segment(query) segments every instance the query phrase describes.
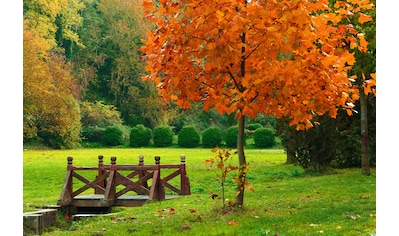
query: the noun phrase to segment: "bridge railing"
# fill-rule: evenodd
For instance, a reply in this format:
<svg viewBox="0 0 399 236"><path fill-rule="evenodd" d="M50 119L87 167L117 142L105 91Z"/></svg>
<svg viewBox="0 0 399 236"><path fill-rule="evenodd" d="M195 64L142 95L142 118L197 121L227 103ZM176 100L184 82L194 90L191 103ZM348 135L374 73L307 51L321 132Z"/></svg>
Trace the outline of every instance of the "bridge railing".
<svg viewBox="0 0 399 236"><path fill-rule="evenodd" d="M185 156L181 154L181 163L177 165L161 165L159 156L155 156L155 165L144 165L144 155L139 156L139 165L116 164L116 156L111 157L111 165L104 164L102 154L98 158L98 167L81 167L73 166L73 157L68 157L67 173L64 182L60 197L57 204L63 206L70 205L75 197L85 192L89 189L94 189L94 194L104 194L103 200L112 206L118 198L129 191L133 191L140 195L148 195L149 200L165 200L165 187L180 195L190 195L190 184L186 173ZM97 171L95 179L91 181L87 178L77 172L90 170ZM176 187L169 182L169 181L180 175L180 186ZM176 169L175 171L161 178L161 169ZM74 180L77 179L82 186L74 191ZM152 181L151 186L147 185L150 180Z"/></svg>

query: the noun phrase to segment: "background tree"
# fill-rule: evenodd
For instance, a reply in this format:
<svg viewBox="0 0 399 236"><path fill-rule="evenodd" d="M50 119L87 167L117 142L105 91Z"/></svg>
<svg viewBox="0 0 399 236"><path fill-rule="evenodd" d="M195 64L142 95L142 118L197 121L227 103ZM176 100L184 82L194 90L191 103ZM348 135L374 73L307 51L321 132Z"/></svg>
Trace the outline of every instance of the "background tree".
<svg viewBox="0 0 399 236"><path fill-rule="evenodd" d="M349 73L350 75L354 75L355 79L354 84L360 88L359 98L360 104L360 122L361 144L361 163L362 173L366 175L370 175L369 128L368 121L369 114L368 107L370 102L376 95L376 78L375 76L376 70L376 7L366 8L354 17L348 17L348 21L353 24L358 31L362 33L362 34L358 43L360 46L352 48L355 54L356 60L353 68ZM347 5L347 9L350 10L360 6L356 0ZM375 5L377 1L373 0L372 3Z"/></svg>
<svg viewBox="0 0 399 236"><path fill-rule="evenodd" d="M154 128L158 123L162 114L162 107L153 82L148 81L144 82L141 78L144 72L144 66L139 49L142 45L141 39L144 35L149 26L142 19L142 12L141 1L137 0L121 1L123 0L86 0L86 8L82 11L83 19L83 24L79 31L81 38L85 42L86 48L77 48L73 53L73 61L81 87L85 89L84 98L89 101L103 100L108 104L112 104L116 106L121 113L121 117L127 125L135 126L137 124L143 124L148 127Z"/></svg>
<svg viewBox="0 0 399 236"><path fill-rule="evenodd" d="M51 45L46 39L39 37L33 29L29 29L25 21L24 26L23 81L23 102L24 100L23 113L24 141L40 140L52 147L57 148L71 148L77 145L80 138L80 132L81 126L80 121L79 104L77 100L76 84L70 71L69 65L65 62L65 58L60 54L50 51Z"/></svg>
<svg viewBox="0 0 399 236"><path fill-rule="evenodd" d="M221 113L236 114L239 128L237 148L240 169L241 173L247 166L244 150L244 134L245 116L256 117L257 112L271 114L278 118L286 116L290 119L290 125L296 125L298 129L306 129L312 127L313 114L322 114L327 113L334 118L339 107L350 110L353 106L349 102L355 102L352 98L359 91L348 86L347 72L355 62L354 56L344 47L343 42L357 41L355 37L346 33L356 31L352 25L339 24L343 18L349 14L345 11L332 11L328 6L328 1L250 1L242 0L220 1L203 1L185 0L177 2L169 0L150 1L144 0L145 16L157 27L148 33L142 50L146 55L147 63L146 70L150 73L144 78L155 81L158 85L158 91L164 99L176 100L176 104L188 109L192 102L203 102L205 111L214 108ZM238 183L236 204L242 206L244 199L245 173L242 173L242 183ZM361 5L368 5L367 1L362 1Z"/></svg>
<svg viewBox="0 0 399 236"><path fill-rule="evenodd" d="M79 0L23 0L23 13L27 28L34 29L38 37L41 37L47 41L52 47L59 46L64 46L67 41L69 46L63 48L71 48L73 43L83 48L83 45L80 41L77 31L82 19L79 13L84 7L84 4Z"/></svg>

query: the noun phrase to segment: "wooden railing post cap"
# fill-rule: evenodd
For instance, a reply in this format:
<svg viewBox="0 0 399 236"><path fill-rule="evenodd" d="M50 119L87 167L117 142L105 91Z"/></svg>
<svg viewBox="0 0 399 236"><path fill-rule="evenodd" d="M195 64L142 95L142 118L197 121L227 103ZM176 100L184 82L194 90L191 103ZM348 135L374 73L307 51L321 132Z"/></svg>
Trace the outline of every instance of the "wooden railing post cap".
<svg viewBox="0 0 399 236"><path fill-rule="evenodd" d="M68 156L67 158L68 164L72 164L73 158L72 156Z"/></svg>
<svg viewBox="0 0 399 236"><path fill-rule="evenodd" d="M160 164L160 156L155 156L155 158L156 164Z"/></svg>
<svg viewBox="0 0 399 236"><path fill-rule="evenodd" d="M103 162L103 157L104 159L103 155L99 155L98 158L99 162Z"/></svg>
<svg viewBox="0 0 399 236"><path fill-rule="evenodd" d="M185 162L186 157L185 154L183 154L180 156L181 162Z"/></svg>
<svg viewBox="0 0 399 236"><path fill-rule="evenodd" d="M116 164L116 158L117 160L116 156L112 156L111 159L111 164L114 164L112 165Z"/></svg>

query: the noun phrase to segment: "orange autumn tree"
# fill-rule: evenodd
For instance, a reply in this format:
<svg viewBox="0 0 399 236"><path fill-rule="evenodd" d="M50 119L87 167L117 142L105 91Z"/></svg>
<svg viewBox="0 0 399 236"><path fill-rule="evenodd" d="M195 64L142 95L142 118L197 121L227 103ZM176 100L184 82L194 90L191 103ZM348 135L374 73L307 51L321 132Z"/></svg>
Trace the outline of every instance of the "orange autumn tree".
<svg viewBox="0 0 399 236"><path fill-rule="evenodd" d="M355 62L355 56L347 50L347 42L358 42L353 33L356 29L351 25L338 24L349 12L329 9L328 0L260 0L256 1L242 0L183 0L179 1L167 0L144 0L145 17L154 24L154 29L147 34L145 45L141 49L145 56L148 74L145 78L157 82L159 94L165 99L175 100L180 107L189 108L192 102L202 102L205 110L214 108L221 113L235 113L239 126L237 148L240 170L246 169L246 160L244 152L244 128L246 115L253 118L259 113L271 114L278 118L286 116L290 118L290 125L296 125L297 129L307 129L313 126L312 115L328 113L331 117L335 117L339 108L347 109L349 113L353 107L353 96L359 93L356 88L352 88L347 76L347 72ZM235 204L242 207L244 200L245 173L241 172L243 180L239 185ZM364 5L369 2L356 0Z"/></svg>

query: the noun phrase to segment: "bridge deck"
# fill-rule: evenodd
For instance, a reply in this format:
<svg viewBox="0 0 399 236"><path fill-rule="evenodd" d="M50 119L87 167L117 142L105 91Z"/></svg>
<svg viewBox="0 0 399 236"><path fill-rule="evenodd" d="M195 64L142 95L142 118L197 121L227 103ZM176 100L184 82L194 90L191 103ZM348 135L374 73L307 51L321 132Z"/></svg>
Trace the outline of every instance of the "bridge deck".
<svg viewBox="0 0 399 236"><path fill-rule="evenodd" d="M83 207L99 207L122 206L141 206L150 200L148 195L142 195L124 194L119 197L114 201L113 202L105 201L104 198L104 194L89 194L91 195L86 195L78 196L74 197L71 204L72 206ZM178 195L165 195L165 200L181 197Z"/></svg>

